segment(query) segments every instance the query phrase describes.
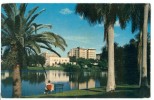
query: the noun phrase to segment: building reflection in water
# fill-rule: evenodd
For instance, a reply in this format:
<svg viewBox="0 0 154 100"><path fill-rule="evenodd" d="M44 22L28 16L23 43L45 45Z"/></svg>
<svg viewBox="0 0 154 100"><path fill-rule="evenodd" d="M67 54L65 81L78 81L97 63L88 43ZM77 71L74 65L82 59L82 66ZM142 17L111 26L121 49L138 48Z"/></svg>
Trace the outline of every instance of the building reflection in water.
<svg viewBox="0 0 154 100"><path fill-rule="evenodd" d="M75 77L79 77L75 75L71 76L73 75L69 74L68 76L68 73L63 71L53 70L51 71L47 71L47 77L45 78L45 82L47 83L49 79L52 83L69 83L70 89L83 89L94 88L96 87L96 83L95 79L90 78L88 79L87 80L87 76L90 76L90 72L85 72L84 71L83 76L85 79L83 82L79 82L76 78L76 81L71 81L71 78L74 76ZM106 76L106 73L100 73L101 76Z"/></svg>
<svg viewBox="0 0 154 100"><path fill-rule="evenodd" d="M9 77L10 75L9 71L3 71L5 72L1 72L1 80L3 80Z"/></svg>
<svg viewBox="0 0 154 100"><path fill-rule="evenodd" d="M62 71L54 70L50 71L45 72L47 73L47 78L46 76L45 82L49 82L47 81L49 80L54 83L61 82L69 82L69 76L66 75L66 72Z"/></svg>
<svg viewBox="0 0 154 100"><path fill-rule="evenodd" d="M93 79L89 79L89 81L81 83L75 82L70 82L70 88L72 89L76 88L80 89L84 89L95 88L95 80Z"/></svg>

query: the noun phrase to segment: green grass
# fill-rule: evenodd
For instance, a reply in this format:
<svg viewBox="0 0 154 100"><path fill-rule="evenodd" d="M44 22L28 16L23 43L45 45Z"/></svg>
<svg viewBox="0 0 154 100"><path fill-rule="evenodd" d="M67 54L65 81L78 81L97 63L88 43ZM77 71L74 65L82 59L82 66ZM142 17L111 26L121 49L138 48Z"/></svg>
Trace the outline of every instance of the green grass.
<svg viewBox="0 0 154 100"><path fill-rule="evenodd" d="M95 88L89 89L79 90L75 90L69 91L58 93L44 94L32 96L27 96L23 98L136 98L140 97L138 93L138 91L139 87L135 85L124 85L122 86L117 86L116 90L111 92L107 92L105 91L105 87Z"/></svg>
<svg viewBox="0 0 154 100"><path fill-rule="evenodd" d="M45 70L64 70L64 68L62 67L45 67ZM43 70L43 68L41 67L28 67L28 70Z"/></svg>

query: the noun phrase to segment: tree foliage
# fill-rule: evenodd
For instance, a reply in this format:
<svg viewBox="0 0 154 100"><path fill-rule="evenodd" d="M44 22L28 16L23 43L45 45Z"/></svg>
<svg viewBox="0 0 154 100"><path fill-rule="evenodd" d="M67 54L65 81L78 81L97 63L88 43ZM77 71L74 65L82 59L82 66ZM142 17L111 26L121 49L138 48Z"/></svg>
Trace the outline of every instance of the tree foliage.
<svg viewBox="0 0 154 100"><path fill-rule="evenodd" d="M2 56L4 56L1 58L5 58L14 57L9 59L16 59L16 62L14 61L10 63L14 64L19 63L22 67L24 61L26 57L32 54L37 54L41 53L41 48L43 48L55 53L60 56L54 49L53 51L53 46L60 48L61 50L65 50L65 48L67 45L65 41L62 37L58 35L48 31L40 32L41 29L47 28L51 28L51 25L49 24L38 24L34 22L37 17L43 12L46 10L44 9L43 9L39 12L35 12L37 11L39 7L35 7L26 13L27 4L20 4L18 9L18 7L17 4L3 4L2 7L3 13L2 11L2 16L1 20L2 24L1 34L2 40L2 47L4 51ZM11 61L13 60L8 60Z"/></svg>

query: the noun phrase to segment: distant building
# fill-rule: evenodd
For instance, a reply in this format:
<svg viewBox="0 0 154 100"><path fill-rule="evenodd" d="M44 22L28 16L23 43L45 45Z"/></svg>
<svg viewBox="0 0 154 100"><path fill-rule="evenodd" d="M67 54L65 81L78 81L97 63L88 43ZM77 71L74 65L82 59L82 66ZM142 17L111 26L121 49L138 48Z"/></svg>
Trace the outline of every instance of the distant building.
<svg viewBox="0 0 154 100"><path fill-rule="evenodd" d="M68 53L68 57L74 57L72 56L78 57L78 49L76 48L71 49Z"/></svg>
<svg viewBox="0 0 154 100"><path fill-rule="evenodd" d="M87 49L82 48L78 47L77 50L78 48L78 54L77 58L83 58L87 59Z"/></svg>
<svg viewBox="0 0 154 100"><path fill-rule="evenodd" d="M71 49L68 53L68 57L73 57L73 56L77 58L81 58L90 59L96 59L96 49L87 49L78 47L76 48Z"/></svg>
<svg viewBox="0 0 154 100"><path fill-rule="evenodd" d="M59 64L66 64L70 62L69 58L67 57L59 57L59 56L55 54L43 53L42 55L44 56L46 60L45 65L46 66L57 66Z"/></svg>
<svg viewBox="0 0 154 100"><path fill-rule="evenodd" d="M96 49L87 49L87 58L90 59L96 59Z"/></svg>

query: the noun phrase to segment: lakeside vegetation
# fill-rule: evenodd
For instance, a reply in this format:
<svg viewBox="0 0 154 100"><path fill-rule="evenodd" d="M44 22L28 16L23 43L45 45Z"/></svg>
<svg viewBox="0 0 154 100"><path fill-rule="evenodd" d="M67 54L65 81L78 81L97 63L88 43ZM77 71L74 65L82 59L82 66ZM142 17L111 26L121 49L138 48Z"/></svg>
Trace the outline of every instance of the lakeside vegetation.
<svg viewBox="0 0 154 100"><path fill-rule="evenodd" d="M45 67L45 70L64 70L64 67ZM40 67L27 67L28 70L44 70L44 68Z"/></svg>

